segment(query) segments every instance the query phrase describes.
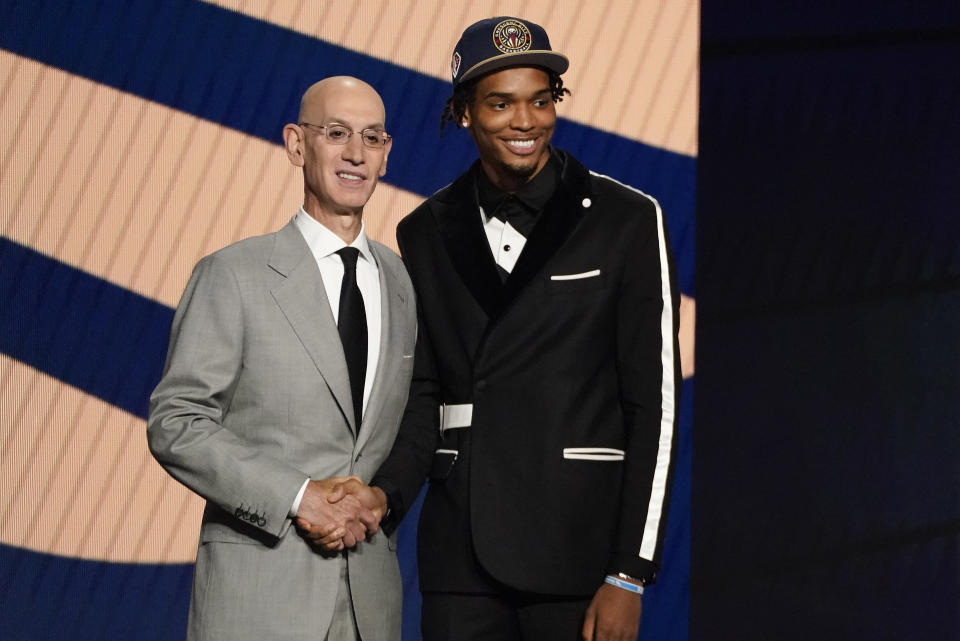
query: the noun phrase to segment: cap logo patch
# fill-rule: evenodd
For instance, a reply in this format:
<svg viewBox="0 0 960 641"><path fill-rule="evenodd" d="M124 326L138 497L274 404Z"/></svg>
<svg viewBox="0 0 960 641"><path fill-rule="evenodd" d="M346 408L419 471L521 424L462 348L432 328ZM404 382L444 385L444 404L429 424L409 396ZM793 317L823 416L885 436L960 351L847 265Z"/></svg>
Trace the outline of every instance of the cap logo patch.
<svg viewBox="0 0 960 641"><path fill-rule="evenodd" d="M526 25L517 20L510 19L502 21L494 27L493 34L493 41L495 46L503 53L516 53L528 50L531 46L531 34Z"/></svg>
<svg viewBox="0 0 960 641"><path fill-rule="evenodd" d="M453 77L456 78L458 74L461 62L461 55L455 51L452 56L451 67Z"/></svg>

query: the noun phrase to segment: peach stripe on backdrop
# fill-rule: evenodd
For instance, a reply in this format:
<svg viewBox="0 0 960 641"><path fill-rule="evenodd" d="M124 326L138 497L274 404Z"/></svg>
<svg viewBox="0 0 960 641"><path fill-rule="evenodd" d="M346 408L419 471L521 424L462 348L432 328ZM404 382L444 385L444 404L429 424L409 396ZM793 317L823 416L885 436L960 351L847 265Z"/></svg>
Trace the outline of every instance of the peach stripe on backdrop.
<svg viewBox="0 0 960 641"><path fill-rule="evenodd" d="M5 544L71 557L122 562L169 563L194 561L203 501L171 478L152 458L146 446L144 421L4 356L0 356L0 404L5 408L0 427L0 538Z"/></svg>
<svg viewBox="0 0 960 641"><path fill-rule="evenodd" d="M5 52L0 52L0 121L13 124L0 130L0 232L3 236L171 307L177 302L193 265L203 256L241 238L276 230L286 223L302 202L302 179L279 146ZM420 196L381 183L364 212L368 235L396 249L395 229L397 221L422 201Z"/></svg>

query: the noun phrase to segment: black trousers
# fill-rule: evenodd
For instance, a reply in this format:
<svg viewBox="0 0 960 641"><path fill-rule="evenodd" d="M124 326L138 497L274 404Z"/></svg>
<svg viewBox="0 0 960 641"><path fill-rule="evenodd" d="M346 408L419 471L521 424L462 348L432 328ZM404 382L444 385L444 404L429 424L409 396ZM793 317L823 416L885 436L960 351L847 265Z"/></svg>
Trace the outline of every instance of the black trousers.
<svg viewBox="0 0 960 641"><path fill-rule="evenodd" d="M563 597L520 594L511 592L498 594L423 593L421 626L424 641L580 641L585 612L591 599L578 597L567 598Z"/></svg>

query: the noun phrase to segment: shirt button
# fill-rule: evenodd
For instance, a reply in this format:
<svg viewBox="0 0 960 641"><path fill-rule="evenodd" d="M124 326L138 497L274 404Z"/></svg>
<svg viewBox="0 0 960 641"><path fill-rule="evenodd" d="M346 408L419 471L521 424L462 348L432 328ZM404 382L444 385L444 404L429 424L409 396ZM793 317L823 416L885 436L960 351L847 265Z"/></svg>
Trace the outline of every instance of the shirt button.
<svg viewBox="0 0 960 641"><path fill-rule="evenodd" d="M592 202L590 198L584 198L582 201L582 206L585 208L589 208L592 204Z"/></svg>
<svg viewBox="0 0 960 641"><path fill-rule="evenodd" d="M508 252L511 250L511 246L508 244L503 246L504 251Z"/></svg>

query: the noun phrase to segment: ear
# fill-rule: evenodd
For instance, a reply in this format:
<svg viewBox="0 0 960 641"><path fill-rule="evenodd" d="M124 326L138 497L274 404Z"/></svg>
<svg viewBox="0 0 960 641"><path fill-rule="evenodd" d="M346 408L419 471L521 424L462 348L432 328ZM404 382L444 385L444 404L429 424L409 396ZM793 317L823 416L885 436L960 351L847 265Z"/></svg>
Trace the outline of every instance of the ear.
<svg viewBox="0 0 960 641"><path fill-rule="evenodd" d="M470 105L468 104L465 108L463 116L459 125L464 128L469 128L471 124L472 117L470 113Z"/></svg>
<svg viewBox="0 0 960 641"><path fill-rule="evenodd" d="M283 131L283 137L285 149L288 158L293 165L297 167L303 167L305 163L304 150L303 146L305 142L302 128L297 125L291 123L284 126Z"/></svg>
<svg viewBox="0 0 960 641"><path fill-rule="evenodd" d="M388 155L392 147L392 137L387 143L384 149L384 153L379 172L379 177L383 177L386 172Z"/></svg>

